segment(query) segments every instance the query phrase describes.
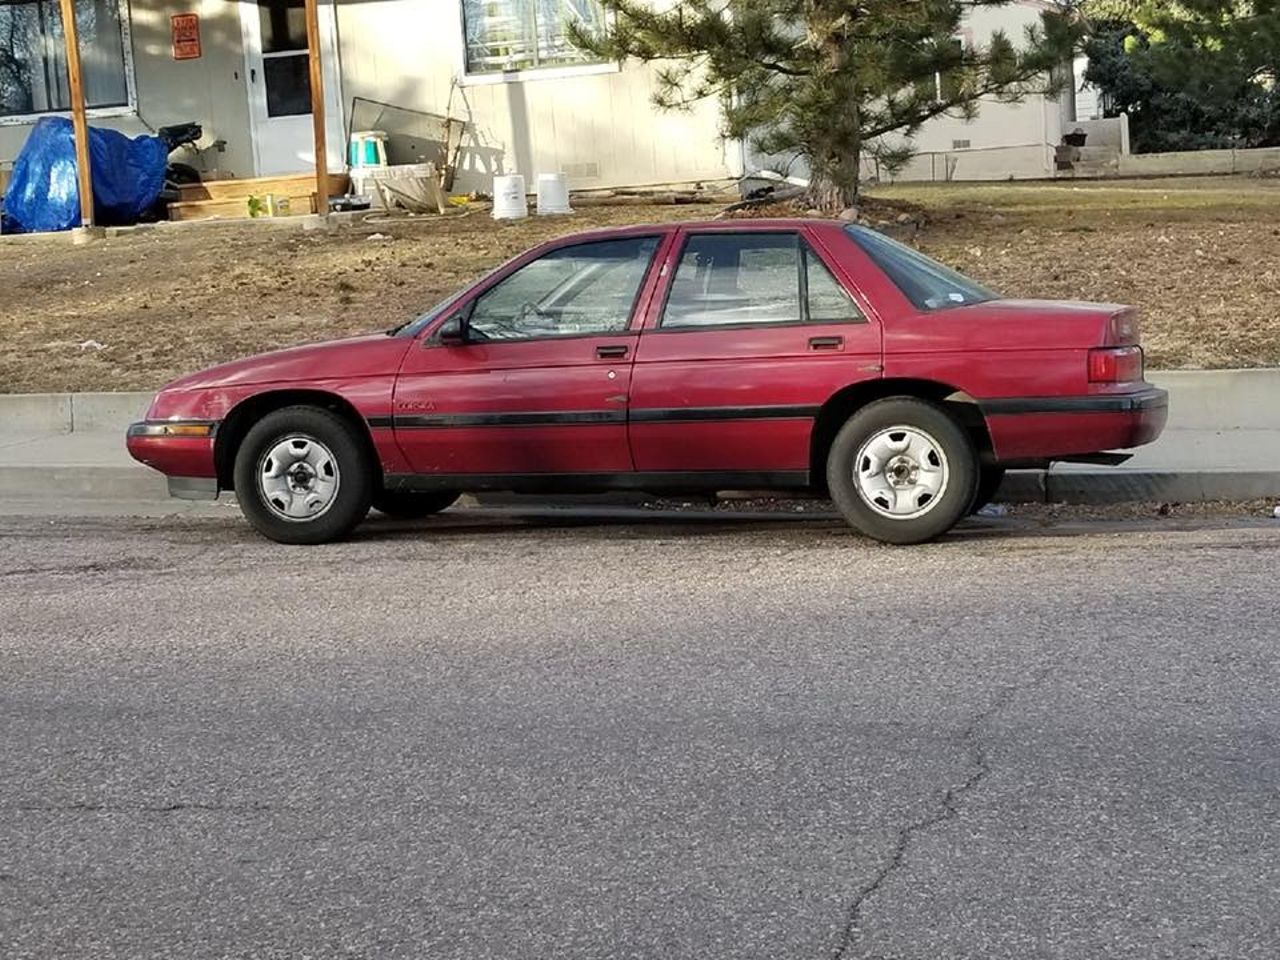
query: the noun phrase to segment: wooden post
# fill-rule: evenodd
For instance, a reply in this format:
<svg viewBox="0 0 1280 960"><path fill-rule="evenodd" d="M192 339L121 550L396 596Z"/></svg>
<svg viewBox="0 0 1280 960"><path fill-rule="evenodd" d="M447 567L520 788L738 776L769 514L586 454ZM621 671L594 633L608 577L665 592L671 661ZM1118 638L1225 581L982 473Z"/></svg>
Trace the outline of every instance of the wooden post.
<svg viewBox="0 0 1280 960"><path fill-rule="evenodd" d="M327 165L326 128L324 101L324 85L321 56L321 44L318 17L318 0L305 0L304 9L309 57L309 71L311 104L313 120L316 185L316 213L326 218L329 211L329 189Z"/></svg>
<svg viewBox="0 0 1280 960"><path fill-rule="evenodd" d="M79 186L79 193L82 227L93 226L93 198L87 125L77 27L73 0L60 0L60 6L68 68L71 107Z"/></svg>

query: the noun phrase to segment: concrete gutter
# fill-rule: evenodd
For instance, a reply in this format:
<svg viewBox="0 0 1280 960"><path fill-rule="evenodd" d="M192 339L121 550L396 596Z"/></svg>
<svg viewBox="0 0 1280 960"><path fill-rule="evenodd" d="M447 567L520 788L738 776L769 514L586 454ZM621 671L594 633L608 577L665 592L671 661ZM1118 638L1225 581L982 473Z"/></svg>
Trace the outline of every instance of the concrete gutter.
<svg viewBox="0 0 1280 960"><path fill-rule="evenodd" d="M998 498L1006 502L1105 503L1132 501L1187 502L1280 498L1280 369L1151 372L1149 379L1171 392L1170 425L1158 443L1139 449L1129 464L1114 468L1060 464L1047 471L1020 471L1009 474ZM143 417L152 393L30 394L0 395L0 499L146 499L165 496L164 479L129 459L122 439L128 424ZM537 498L563 503L636 502L634 494L601 498Z"/></svg>

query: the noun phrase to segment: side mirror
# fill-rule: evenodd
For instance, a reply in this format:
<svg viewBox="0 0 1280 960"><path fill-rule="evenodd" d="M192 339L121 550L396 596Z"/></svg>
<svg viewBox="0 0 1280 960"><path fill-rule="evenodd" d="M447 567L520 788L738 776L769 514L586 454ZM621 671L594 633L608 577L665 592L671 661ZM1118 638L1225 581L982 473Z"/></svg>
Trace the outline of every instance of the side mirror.
<svg viewBox="0 0 1280 960"><path fill-rule="evenodd" d="M465 345L468 341L467 328L462 315L455 315L444 322L438 330L435 336L435 340L442 345L449 346Z"/></svg>

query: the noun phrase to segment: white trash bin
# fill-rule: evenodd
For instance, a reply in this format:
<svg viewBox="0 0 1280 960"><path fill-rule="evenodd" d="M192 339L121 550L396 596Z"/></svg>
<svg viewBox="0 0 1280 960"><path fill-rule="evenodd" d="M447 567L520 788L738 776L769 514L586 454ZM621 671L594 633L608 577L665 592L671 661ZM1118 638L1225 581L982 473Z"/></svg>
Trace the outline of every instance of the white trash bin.
<svg viewBox="0 0 1280 960"><path fill-rule="evenodd" d="M537 188L537 215L561 215L574 213L569 204L569 191L565 174L539 174Z"/></svg>
<svg viewBox="0 0 1280 960"><path fill-rule="evenodd" d="M516 174L496 177L493 182L493 208L492 215L494 219L520 219L528 216L525 181L523 175Z"/></svg>

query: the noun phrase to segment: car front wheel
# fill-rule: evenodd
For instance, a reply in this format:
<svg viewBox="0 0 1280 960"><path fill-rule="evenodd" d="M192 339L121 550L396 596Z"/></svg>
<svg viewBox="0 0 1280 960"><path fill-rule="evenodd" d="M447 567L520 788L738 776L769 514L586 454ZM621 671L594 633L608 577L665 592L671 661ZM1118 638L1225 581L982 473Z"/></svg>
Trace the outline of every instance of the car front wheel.
<svg viewBox="0 0 1280 960"><path fill-rule="evenodd" d="M239 448L234 465L235 488L242 512L253 527L269 539L288 544L320 544L345 537L368 513L374 485L372 466L357 431L343 418L325 409L307 406L291 406L267 414L250 429Z"/></svg>
<svg viewBox="0 0 1280 960"><path fill-rule="evenodd" d="M977 489L978 467L974 446L963 427L937 405L915 398L895 397L876 401L857 411L837 434L828 456L827 481L832 499L850 525L871 538L894 544L914 544L934 539L951 529L969 511Z"/></svg>

